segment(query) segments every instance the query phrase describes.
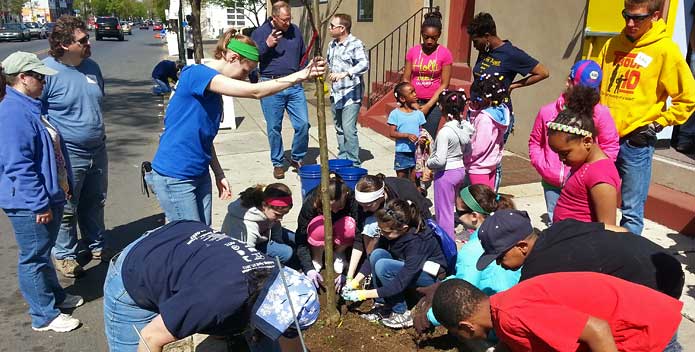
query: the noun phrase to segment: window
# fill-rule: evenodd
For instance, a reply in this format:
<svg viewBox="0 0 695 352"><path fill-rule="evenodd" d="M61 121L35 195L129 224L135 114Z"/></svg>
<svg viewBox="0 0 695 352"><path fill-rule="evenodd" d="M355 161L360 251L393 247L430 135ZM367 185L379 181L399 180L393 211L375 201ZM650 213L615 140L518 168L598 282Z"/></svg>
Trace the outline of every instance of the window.
<svg viewBox="0 0 695 352"><path fill-rule="evenodd" d="M373 0L358 0L358 5L357 22L373 22Z"/></svg>
<svg viewBox="0 0 695 352"><path fill-rule="evenodd" d="M245 19L245 16L242 14L237 14L236 17L238 19L243 19L241 20Z"/></svg>

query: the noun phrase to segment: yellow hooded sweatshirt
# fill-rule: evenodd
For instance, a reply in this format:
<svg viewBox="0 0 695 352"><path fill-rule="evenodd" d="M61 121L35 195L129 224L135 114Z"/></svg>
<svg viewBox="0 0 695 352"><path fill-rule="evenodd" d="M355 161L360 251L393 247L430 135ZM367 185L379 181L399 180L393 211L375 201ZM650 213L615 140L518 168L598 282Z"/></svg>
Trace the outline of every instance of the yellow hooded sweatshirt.
<svg viewBox="0 0 695 352"><path fill-rule="evenodd" d="M634 42L628 39L624 32L606 42L599 55L598 59L603 71L603 78L601 88L601 103L608 106L615 121L618 133L622 137L639 127L647 125L655 121L663 126L684 124L695 109L695 80L677 45L667 35L664 20L660 19L652 23L652 28ZM670 108L665 110L666 99L669 95L672 99Z"/></svg>

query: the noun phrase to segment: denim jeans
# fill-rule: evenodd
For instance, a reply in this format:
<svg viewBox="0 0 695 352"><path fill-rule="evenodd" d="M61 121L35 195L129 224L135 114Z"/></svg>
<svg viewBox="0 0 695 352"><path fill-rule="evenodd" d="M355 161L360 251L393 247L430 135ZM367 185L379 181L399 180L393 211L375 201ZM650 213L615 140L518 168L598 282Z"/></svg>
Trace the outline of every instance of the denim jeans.
<svg viewBox="0 0 695 352"><path fill-rule="evenodd" d="M436 136L439 126L442 115L441 109L438 104L435 104L425 116L427 122L423 126L431 136L433 140ZM426 104L430 99L418 99L418 104L422 105Z"/></svg>
<svg viewBox="0 0 695 352"><path fill-rule="evenodd" d="M341 109L336 109L334 104L330 105L333 116L337 139L339 153L337 158L344 159L353 161L353 166L358 167L362 164L359 158L359 146L357 126L357 121L361 105L360 102L346 105Z"/></svg>
<svg viewBox="0 0 695 352"><path fill-rule="evenodd" d="M383 287L393 280L395 280L405 265L403 261L393 259L392 255L387 250L380 248L376 248L371 254L369 258L373 274L375 287ZM391 306L393 312L401 314L407 311L407 307L403 291L402 293L389 297L383 297L387 304ZM415 287L425 287L434 284L436 280L432 275L421 271L415 282Z"/></svg>
<svg viewBox="0 0 695 352"><path fill-rule="evenodd" d="M98 251L104 248L104 234L105 230L104 215L104 208L107 196L108 180L108 159L105 145L93 150L80 150L69 148L68 152L71 164L73 176L73 191L72 198L65 205L59 232L52 252L56 259L76 259L78 248L77 227L79 227L83 242L87 245L90 251Z"/></svg>
<svg viewBox="0 0 695 352"><path fill-rule="evenodd" d="M552 223L553 216L554 212L554 209L560 196L560 190L558 189L548 187L544 186L544 194L549 222L547 223L549 227Z"/></svg>
<svg viewBox="0 0 695 352"><path fill-rule="evenodd" d="M680 125L677 139L677 143L681 144L686 143L691 140L695 138L695 114L694 112L684 124Z"/></svg>
<svg viewBox="0 0 695 352"><path fill-rule="evenodd" d="M677 330L676 332L665 348L663 352L679 352L683 351L682 346L679 342L678 339L678 335Z"/></svg>
<svg viewBox="0 0 695 352"><path fill-rule="evenodd" d="M293 257L294 253L295 233L283 228L282 231L282 238L269 239L269 241L259 245L257 249L272 258L279 257L281 264L287 264Z"/></svg>
<svg viewBox="0 0 695 352"><path fill-rule="evenodd" d="M211 222L212 192L212 183L209 173L205 173L197 178L193 179L180 179L162 175L153 170L145 174L145 180L155 194L164 212L168 222L179 220L190 220L203 222L209 226Z"/></svg>
<svg viewBox="0 0 695 352"><path fill-rule="evenodd" d="M104 320L105 332L110 352L135 352L140 340L133 327L140 331L151 321L157 316L156 312L150 311L139 307L134 301L125 289L121 275L123 262L131 249L146 236L142 236L129 245L116 257L111 260L108 270L103 289Z"/></svg>
<svg viewBox="0 0 695 352"><path fill-rule="evenodd" d="M47 325L61 313L54 305L61 302L65 299L65 293L60 285L53 265L50 258L51 253L60 225L61 214L63 210L62 206L52 208L53 220L47 224L36 224L36 215L33 211L16 209L4 209L13 227L19 251L18 272L19 289L29 306L29 311L33 327L39 328Z"/></svg>
<svg viewBox="0 0 695 352"><path fill-rule="evenodd" d="M278 93L261 99L261 106L267 125L267 132L270 148L270 155L273 166L281 168L284 164L284 150L282 138L282 125L285 109L288 113L293 127L295 131L292 144L291 157L293 161L301 161L305 156L308 149L309 132L308 110L306 98L302 84L297 84ZM261 77L261 81L269 80Z"/></svg>
<svg viewBox="0 0 695 352"><path fill-rule="evenodd" d="M155 95L163 95L171 92L171 88L168 82L169 81L165 82L156 78L152 78L154 85L152 88L152 93Z"/></svg>
<svg viewBox="0 0 695 352"><path fill-rule="evenodd" d="M622 201L621 207L622 218L619 224L634 234L641 235L644 224L644 207L647 198L651 177L652 159L654 152L654 148L653 144L645 147L636 147L630 144L627 140L620 141L620 148L616 163L617 168L622 181L621 189Z"/></svg>

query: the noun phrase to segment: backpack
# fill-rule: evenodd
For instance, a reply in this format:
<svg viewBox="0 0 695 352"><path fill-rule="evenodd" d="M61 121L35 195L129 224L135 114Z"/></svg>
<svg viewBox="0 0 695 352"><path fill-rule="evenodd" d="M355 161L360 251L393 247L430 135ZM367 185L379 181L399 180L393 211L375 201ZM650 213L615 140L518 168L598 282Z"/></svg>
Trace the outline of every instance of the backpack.
<svg viewBox="0 0 695 352"><path fill-rule="evenodd" d="M426 224L438 240L443 253L447 263L447 275L453 274L455 269L457 257L458 250L455 242L435 221L431 219L427 219L425 222Z"/></svg>

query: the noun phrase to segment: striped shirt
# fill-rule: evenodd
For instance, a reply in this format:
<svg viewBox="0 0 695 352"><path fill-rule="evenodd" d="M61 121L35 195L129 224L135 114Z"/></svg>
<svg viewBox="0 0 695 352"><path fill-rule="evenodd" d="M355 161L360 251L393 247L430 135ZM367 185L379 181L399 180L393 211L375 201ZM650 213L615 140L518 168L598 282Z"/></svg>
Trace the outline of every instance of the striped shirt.
<svg viewBox="0 0 695 352"><path fill-rule="evenodd" d="M331 90L331 97L336 109L340 109L347 105L361 102L363 94L363 83L362 75L368 71L369 67L368 59L366 53L363 43L353 35L349 34L345 40L340 43L337 39L330 42L327 54L327 59L330 72L335 73L347 72L348 76L338 81L332 83Z"/></svg>

